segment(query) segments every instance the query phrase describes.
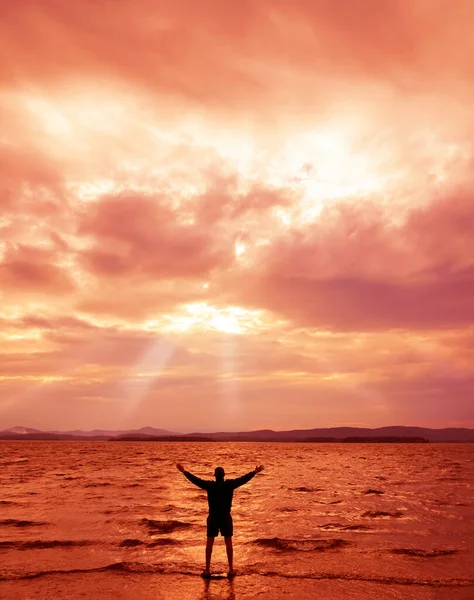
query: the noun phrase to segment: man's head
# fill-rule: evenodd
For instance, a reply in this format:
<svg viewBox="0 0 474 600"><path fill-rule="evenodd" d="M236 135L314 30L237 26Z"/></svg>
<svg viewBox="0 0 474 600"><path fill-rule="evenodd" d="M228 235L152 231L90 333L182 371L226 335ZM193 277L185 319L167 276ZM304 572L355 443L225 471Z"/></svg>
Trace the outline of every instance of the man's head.
<svg viewBox="0 0 474 600"><path fill-rule="evenodd" d="M216 481L223 481L225 476L225 472L223 467L216 467L215 470L214 474L215 474Z"/></svg>

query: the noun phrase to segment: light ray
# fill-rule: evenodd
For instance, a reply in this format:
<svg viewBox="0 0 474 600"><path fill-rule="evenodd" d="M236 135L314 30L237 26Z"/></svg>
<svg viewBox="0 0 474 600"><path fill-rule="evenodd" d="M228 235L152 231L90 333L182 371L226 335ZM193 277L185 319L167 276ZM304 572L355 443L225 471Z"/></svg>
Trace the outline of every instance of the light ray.
<svg viewBox="0 0 474 600"><path fill-rule="evenodd" d="M239 396L238 382L236 378L236 348L237 340L235 336L227 336L221 338L220 342L219 363L219 379L220 393L222 398L225 415L229 418L235 418L241 411L241 406Z"/></svg>
<svg viewBox="0 0 474 600"><path fill-rule="evenodd" d="M160 338L155 341L151 342L147 349L131 367L128 372L127 377L119 382L117 386L117 394L123 398L122 411L121 417L124 424L130 416L138 412L142 403L150 389L160 377L168 364L175 350L175 344L167 339Z"/></svg>

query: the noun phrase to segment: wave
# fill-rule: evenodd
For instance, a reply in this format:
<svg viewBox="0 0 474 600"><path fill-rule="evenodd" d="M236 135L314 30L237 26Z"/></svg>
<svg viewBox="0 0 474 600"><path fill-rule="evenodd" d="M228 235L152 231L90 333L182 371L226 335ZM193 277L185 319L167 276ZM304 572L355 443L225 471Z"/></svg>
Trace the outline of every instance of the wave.
<svg viewBox="0 0 474 600"><path fill-rule="evenodd" d="M29 462L29 459L25 457L23 457L9 461L7 461L0 463L4 466L9 466L19 464L23 464Z"/></svg>
<svg viewBox="0 0 474 600"><path fill-rule="evenodd" d="M13 502L15 501L0 500L0 506L8 506L17 504L19 503Z"/></svg>
<svg viewBox="0 0 474 600"><path fill-rule="evenodd" d="M331 580L364 582L391 585L397 585L432 587L474 587L474 579L465 578L441 579L397 577L370 575L358 575L353 573L335 572L314 572L293 574L285 572L268 571L251 568L239 570L239 577L252 576L271 577L289 579L312 580ZM25 580L54 575L59 576L63 575L97 573L111 571L120 574L127 574L134 573L172 575L191 576L195 577L200 575L200 570L184 565L180 568L156 564L124 561L110 564L105 566L86 569L23 571L0 571L0 581Z"/></svg>
<svg viewBox="0 0 474 600"><path fill-rule="evenodd" d="M162 521L145 518L140 520L140 524L145 526L153 533L162 533L167 534L179 529L183 529L191 527L192 524L173 520L168 520Z"/></svg>
<svg viewBox="0 0 474 600"><path fill-rule="evenodd" d="M146 543L141 540L137 539L125 539L118 545L121 547L134 547L144 545Z"/></svg>
<svg viewBox="0 0 474 600"><path fill-rule="evenodd" d="M352 544L346 540L338 539L327 540L325 539L310 539L298 540L284 539L275 537L273 538L263 538L254 540L248 543L255 545L272 548L272 549L280 551L301 551L305 552L312 551L322 551L338 549Z"/></svg>
<svg viewBox="0 0 474 600"><path fill-rule="evenodd" d="M69 548L89 546L99 543L91 540L35 540L33 541L0 541L0 550L14 550L18 551L51 549L56 548ZM149 548L154 548L160 546L175 546L180 545L179 541L168 538L162 538L148 542L137 539L127 538L118 544L119 547L126 548L131 548L141 546Z"/></svg>
<svg viewBox="0 0 474 600"><path fill-rule="evenodd" d="M126 539L122 541L119 545L121 547L127 547L131 548L141 546L145 546L149 548L160 546L180 545L179 541L168 538L161 538L148 543L138 539Z"/></svg>
<svg viewBox="0 0 474 600"><path fill-rule="evenodd" d="M326 531L366 531L374 529L372 526L363 524L357 524L347 525L339 523L326 523L328 524L318 525L317 528Z"/></svg>
<svg viewBox="0 0 474 600"><path fill-rule="evenodd" d="M288 488L290 491L305 492L309 493L323 491L323 488L313 488L304 486L301 486L293 488Z"/></svg>
<svg viewBox="0 0 474 600"><path fill-rule="evenodd" d="M96 487L102 487L109 486L112 484L109 482L98 482L96 483L88 483L84 485L85 488Z"/></svg>
<svg viewBox="0 0 474 600"><path fill-rule="evenodd" d="M12 550L21 550L19 551L34 549L36 550L41 549L47 549L61 547L65 548L72 547L81 547L94 544L92 541L74 540L52 540L48 541L37 540L33 541L0 541L0 549Z"/></svg>
<svg viewBox="0 0 474 600"><path fill-rule="evenodd" d="M158 546L181 545L179 541L168 538L159 538L161 539L154 540L154 541L147 544L147 547L152 548Z"/></svg>
<svg viewBox="0 0 474 600"><path fill-rule="evenodd" d="M33 527L47 525L47 523L43 522L38 522L26 520L9 519L0 520L0 526L26 527Z"/></svg>
<svg viewBox="0 0 474 600"><path fill-rule="evenodd" d="M388 517L399 518L403 516L404 514L403 512L399 511L390 512L386 511L368 511L362 514L363 517L377 518L380 517Z"/></svg>
<svg viewBox="0 0 474 600"><path fill-rule="evenodd" d="M431 550L413 549L406 549L400 548L391 550L391 553L411 556L425 558L432 558L442 556L446 556L456 554L460 551L457 549L435 549Z"/></svg>

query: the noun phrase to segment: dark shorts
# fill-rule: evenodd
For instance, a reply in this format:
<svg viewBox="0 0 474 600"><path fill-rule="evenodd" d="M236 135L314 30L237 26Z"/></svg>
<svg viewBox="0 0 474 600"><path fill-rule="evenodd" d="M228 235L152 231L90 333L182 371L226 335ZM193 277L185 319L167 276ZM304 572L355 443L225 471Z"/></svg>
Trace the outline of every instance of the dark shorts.
<svg viewBox="0 0 474 600"><path fill-rule="evenodd" d="M228 537L233 535L233 524L232 517L233 516L229 515L224 517L208 516L207 521L207 537L214 537L218 536L219 532L223 537Z"/></svg>

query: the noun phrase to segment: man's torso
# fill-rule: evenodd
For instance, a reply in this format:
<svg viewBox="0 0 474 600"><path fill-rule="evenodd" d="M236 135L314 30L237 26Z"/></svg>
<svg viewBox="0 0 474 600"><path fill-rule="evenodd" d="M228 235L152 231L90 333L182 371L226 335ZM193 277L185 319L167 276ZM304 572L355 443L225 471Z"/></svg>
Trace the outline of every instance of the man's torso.
<svg viewBox="0 0 474 600"><path fill-rule="evenodd" d="M210 516L221 519L225 518L230 515L232 506L233 492L233 487L230 482L223 481L221 482L212 482L207 491L208 496L209 514Z"/></svg>

